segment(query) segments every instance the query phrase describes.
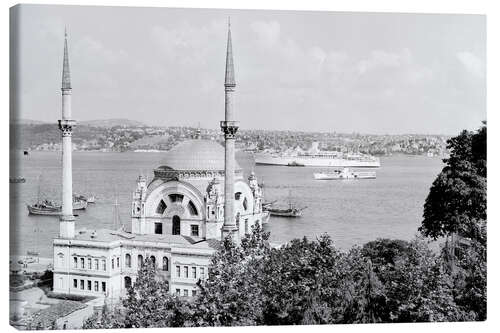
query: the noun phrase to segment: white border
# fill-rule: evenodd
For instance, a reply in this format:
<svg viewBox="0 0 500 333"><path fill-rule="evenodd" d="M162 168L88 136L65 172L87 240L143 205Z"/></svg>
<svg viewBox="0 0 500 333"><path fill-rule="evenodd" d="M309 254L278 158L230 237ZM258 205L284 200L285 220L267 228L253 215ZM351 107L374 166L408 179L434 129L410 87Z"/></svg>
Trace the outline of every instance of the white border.
<svg viewBox="0 0 500 333"><path fill-rule="evenodd" d="M499 198L498 191L498 154L495 154L495 144L498 140L498 115L499 111L498 96L499 83L498 79L500 54L499 49L500 13L497 1L471 0L440 1L436 0L366 0L346 1L310 0L306 1L292 0L287 1L267 0L240 1L216 0L207 1L197 0L171 0L157 1L147 0L143 1L133 0L105 0L67 1L49 0L50 4L155 7L215 8L301 10L357 11L366 12L449 13L487 14L487 85L489 94L487 94L488 145L489 183L488 199L489 203L488 248L489 255L488 266L488 321L481 323L398 324L321 326L311 327L274 327L220 328L185 329L181 332L207 332L234 331L249 332L257 329L261 331L300 332L307 329L323 332L328 332L334 329L341 331L399 332L403 330L407 332L436 331L468 331L473 330L492 331L499 322L498 316L499 280L498 267L495 254L500 253L498 240L499 218L497 203ZM2 156L6 156L5 162L1 164L4 181L1 189L0 202L3 202L2 216L3 228L8 229L9 220L7 207L9 202L7 181L9 150L8 122L9 112L8 96L9 55L8 51L9 39L9 8L17 3L13 1L6 1L2 3L0 46L4 46L1 56L1 86L2 106L0 139ZM9 326L7 312L9 304L8 289L8 271L7 258L9 251L8 232L2 232L1 247L3 271L0 275L1 283L1 300L2 304L1 327L10 332L16 330ZM115 330L112 332L151 332L151 330ZM27 3L44 4L44 1L27 1Z"/></svg>

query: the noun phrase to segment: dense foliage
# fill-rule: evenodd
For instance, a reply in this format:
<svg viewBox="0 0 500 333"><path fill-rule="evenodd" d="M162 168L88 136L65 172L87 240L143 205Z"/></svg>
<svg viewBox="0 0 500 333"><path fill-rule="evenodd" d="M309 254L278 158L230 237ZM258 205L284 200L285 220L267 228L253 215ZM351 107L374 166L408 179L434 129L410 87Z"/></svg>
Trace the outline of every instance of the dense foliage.
<svg viewBox="0 0 500 333"><path fill-rule="evenodd" d="M484 244L486 243L486 187L487 183L486 176L486 125L475 132L464 131L458 136L450 139L447 146L450 151L450 157L444 160L445 166L432 185L424 206L424 218L420 231L426 236L434 238L455 234L470 239L476 240Z"/></svg>
<svg viewBox="0 0 500 333"><path fill-rule="evenodd" d="M327 234L312 241L306 238L293 240L278 248L269 246L269 235L257 227L237 246L227 238L212 258L207 281L199 281L199 293L192 299L171 296L167 283L159 279L150 263L142 267L135 285L128 290L128 294L122 305L95 315L85 323L86 328L188 326L286 325L307 324L450 321L486 320L486 126L475 133L464 132L448 142L452 152L443 170L434 183L425 205L424 220L420 229L423 235L433 239L443 236L451 237L438 252L430 250L426 238L417 238L411 241L379 239L345 252L337 249Z"/></svg>

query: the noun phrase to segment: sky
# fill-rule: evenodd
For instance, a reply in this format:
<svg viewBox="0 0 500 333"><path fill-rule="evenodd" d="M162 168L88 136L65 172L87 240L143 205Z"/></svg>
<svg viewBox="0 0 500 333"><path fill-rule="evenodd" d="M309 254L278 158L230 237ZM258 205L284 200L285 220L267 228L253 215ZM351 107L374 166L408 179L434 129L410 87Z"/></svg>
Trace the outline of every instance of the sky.
<svg viewBox="0 0 500 333"><path fill-rule="evenodd" d="M463 129L476 130L486 118L486 17L481 15L414 14L195 9L30 5L21 5L15 15L12 44L11 99L16 118L56 122L61 116L61 82L64 30L67 26L73 96L73 116L77 121L118 118L137 120L149 125L218 127L224 116L224 75L228 17L230 16L236 81L235 113L242 129L288 130L377 134L402 134L407 133L455 135Z"/></svg>

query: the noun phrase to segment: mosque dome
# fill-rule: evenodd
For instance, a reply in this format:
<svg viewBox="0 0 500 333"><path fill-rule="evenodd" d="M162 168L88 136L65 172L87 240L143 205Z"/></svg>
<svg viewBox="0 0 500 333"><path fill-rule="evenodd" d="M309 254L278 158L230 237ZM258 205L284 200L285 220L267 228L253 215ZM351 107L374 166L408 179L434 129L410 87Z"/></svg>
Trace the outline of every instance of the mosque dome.
<svg viewBox="0 0 500 333"><path fill-rule="evenodd" d="M225 163L224 160L225 154L224 147L216 141L199 139L192 139L183 141L164 154L160 164L160 168L167 168L182 171L219 171L224 170ZM235 170L241 169L235 160Z"/></svg>

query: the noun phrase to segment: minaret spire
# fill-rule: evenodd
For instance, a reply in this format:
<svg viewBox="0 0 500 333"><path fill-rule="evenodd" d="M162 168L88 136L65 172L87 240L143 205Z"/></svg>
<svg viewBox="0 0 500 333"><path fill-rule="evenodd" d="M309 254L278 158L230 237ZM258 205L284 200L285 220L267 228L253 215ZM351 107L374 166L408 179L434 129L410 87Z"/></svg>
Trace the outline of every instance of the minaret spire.
<svg viewBox="0 0 500 333"><path fill-rule="evenodd" d="M232 48L231 27L230 18L229 16L228 23L228 34L227 43L226 60L225 81L225 86L236 86L235 79L233 57Z"/></svg>
<svg viewBox="0 0 500 333"><path fill-rule="evenodd" d="M63 58L63 63L62 84L61 88L62 92L62 118L59 122L59 127L62 137L62 204L60 220L60 228L59 237L64 238L74 238L75 232L75 227L73 211L72 171L72 132L76 122L72 119L71 110L71 99L72 91L70 78L69 61L67 37L67 31L65 27L64 55Z"/></svg>
<svg viewBox="0 0 500 333"><path fill-rule="evenodd" d="M225 120L221 122L221 130L223 131L225 139L225 170L224 193L224 223L222 229L222 239L230 236L234 243L239 244L239 232L235 214L234 205L235 153L235 138L239 123L235 120L233 107L234 101L234 94L236 85L235 81L230 22L229 20L228 25L228 33L226 57L226 64L224 88L225 92Z"/></svg>
<svg viewBox="0 0 500 333"><path fill-rule="evenodd" d="M69 57L68 53L67 36L67 30L65 26L65 30L64 35L65 35L64 46L64 54L63 63L62 84L62 89L71 89L71 81L70 74Z"/></svg>

